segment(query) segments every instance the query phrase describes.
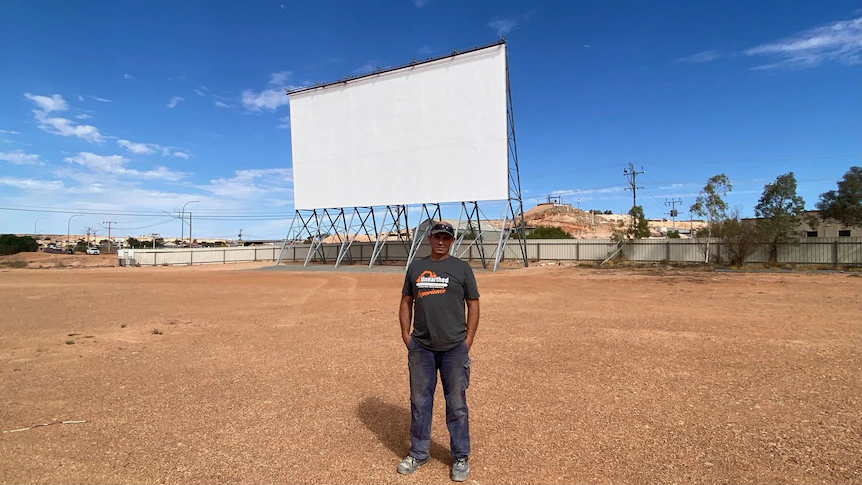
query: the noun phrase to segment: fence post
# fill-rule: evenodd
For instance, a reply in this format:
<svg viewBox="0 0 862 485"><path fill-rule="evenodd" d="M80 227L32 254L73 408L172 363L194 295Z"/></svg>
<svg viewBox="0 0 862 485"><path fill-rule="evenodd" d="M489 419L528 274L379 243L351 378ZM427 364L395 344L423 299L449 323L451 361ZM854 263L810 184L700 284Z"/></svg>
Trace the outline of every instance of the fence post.
<svg viewBox="0 0 862 485"><path fill-rule="evenodd" d="M153 266L157 266L157 254L159 253L153 252L154 255L153 260L154 263Z"/></svg>
<svg viewBox="0 0 862 485"><path fill-rule="evenodd" d="M223 264L226 264L226 255L227 249L225 248L223 248Z"/></svg>
<svg viewBox="0 0 862 485"><path fill-rule="evenodd" d="M666 243L666 261L669 263L671 259L671 251L670 249L671 245L669 240L667 240Z"/></svg>
<svg viewBox="0 0 862 485"><path fill-rule="evenodd" d="M833 252L832 250L833 256L833 264L837 266L838 262L838 240L836 239L833 243Z"/></svg>
<svg viewBox="0 0 862 485"><path fill-rule="evenodd" d="M193 265L193 252L194 251L190 250L190 260L189 265Z"/></svg>
<svg viewBox="0 0 862 485"><path fill-rule="evenodd" d="M575 259L576 261L580 261L580 244L579 240L576 240L576 250Z"/></svg>
<svg viewBox="0 0 862 485"><path fill-rule="evenodd" d="M536 249L537 261L541 261L541 256L540 252L541 244L542 243L538 242L536 244Z"/></svg>

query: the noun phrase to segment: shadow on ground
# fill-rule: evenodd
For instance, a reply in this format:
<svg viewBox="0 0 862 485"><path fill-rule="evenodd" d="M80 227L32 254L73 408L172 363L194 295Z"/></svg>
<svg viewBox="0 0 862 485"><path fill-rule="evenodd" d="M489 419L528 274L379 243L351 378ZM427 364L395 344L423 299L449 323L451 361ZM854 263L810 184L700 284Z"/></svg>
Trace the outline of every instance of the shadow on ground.
<svg viewBox="0 0 862 485"><path fill-rule="evenodd" d="M384 446L400 459L406 457L409 451L410 441L409 430L411 418L409 409L384 402L377 397L363 399L359 404L357 414L364 426L375 434ZM430 447L430 454L431 458L448 464L452 461L449 450L445 447L432 439Z"/></svg>

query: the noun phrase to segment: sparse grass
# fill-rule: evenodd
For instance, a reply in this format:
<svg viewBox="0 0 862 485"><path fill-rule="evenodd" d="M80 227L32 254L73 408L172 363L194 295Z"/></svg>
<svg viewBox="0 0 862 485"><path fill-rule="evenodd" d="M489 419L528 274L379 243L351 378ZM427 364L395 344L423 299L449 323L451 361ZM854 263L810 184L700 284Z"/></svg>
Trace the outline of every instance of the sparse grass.
<svg viewBox="0 0 862 485"><path fill-rule="evenodd" d="M75 343L75 341L73 340L68 340L65 342L67 345L71 345Z"/></svg>
<svg viewBox="0 0 862 485"><path fill-rule="evenodd" d="M26 268L29 266L29 262L19 259L10 259L10 260L0 263L0 265L9 267L14 268Z"/></svg>
<svg viewBox="0 0 862 485"><path fill-rule="evenodd" d="M124 323L119 326L122 328L126 328L127 324L125 323Z"/></svg>
<svg viewBox="0 0 862 485"><path fill-rule="evenodd" d="M151 332L152 334L157 335L162 335L163 333L162 331L156 328L154 328Z"/></svg>
<svg viewBox="0 0 862 485"><path fill-rule="evenodd" d="M169 325L175 325L181 322L175 319L170 319L172 320L168 320L167 323Z"/></svg>

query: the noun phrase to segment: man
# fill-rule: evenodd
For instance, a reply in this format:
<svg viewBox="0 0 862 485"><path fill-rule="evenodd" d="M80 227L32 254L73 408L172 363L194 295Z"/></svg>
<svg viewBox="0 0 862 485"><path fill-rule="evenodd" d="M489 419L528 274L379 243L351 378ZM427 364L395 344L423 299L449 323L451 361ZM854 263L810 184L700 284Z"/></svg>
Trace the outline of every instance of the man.
<svg viewBox="0 0 862 485"><path fill-rule="evenodd" d="M468 352L473 343L479 320L479 295L473 271L467 263L448 254L454 240L454 229L449 223L439 222L432 227L429 236L431 255L414 261L408 268L402 293L399 313L402 338L408 350L411 406L411 446L409 454L398 466L397 471L402 474L410 474L429 460L433 401L439 371L446 402L446 421L450 436L450 447L454 460L450 478L455 481L465 481L469 475L468 457L470 446L466 390L469 385L471 360ZM412 336L410 331L411 317L413 325ZM465 319L465 301L467 310Z"/></svg>

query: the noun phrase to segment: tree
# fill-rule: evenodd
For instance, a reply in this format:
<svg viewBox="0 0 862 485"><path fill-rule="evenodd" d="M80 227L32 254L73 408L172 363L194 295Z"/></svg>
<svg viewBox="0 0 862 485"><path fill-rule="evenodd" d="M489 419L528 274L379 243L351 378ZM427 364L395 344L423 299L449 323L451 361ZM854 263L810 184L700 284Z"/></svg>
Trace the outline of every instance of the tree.
<svg viewBox="0 0 862 485"><path fill-rule="evenodd" d="M756 248L759 243L760 234L756 226L749 224L744 224L741 220L739 208L734 208L730 215L720 223L720 238L722 245L728 257L730 264L734 266L740 266L744 264L745 260Z"/></svg>
<svg viewBox="0 0 862 485"><path fill-rule="evenodd" d="M719 223L726 218L727 203L721 198L732 190L732 186L728 178L725 174L721 173L710 178L696 199L696 202L690 208L691 212L695 213L702 217L706 216L708 220L708 228L707 232L708 238L712 238L712 233L713 225ZM709 239L707 239L704 252L705 262L709 262Z"/></svg>
<svg viewBox="0 0 862 485"><path fill-rule="evenodd" d="M618 242L627 239L633 239L648 238L650 235L649 225L641 206L634 206L629 212L631 219L631 224L627 225L621 221L616 229L613 230L612 239Z"/></svg>
<svg viewBox="0 0 862 485"><path fill-rule="evenodd" d="M837 182L838 190L833 190L820 194L820 198L816 205L821 218L836 220L846 227L862 226L862 167L852 166L844 175L842 180Z"/></svg>
<svg viewBox="0 0 862 485"><path fill-rule="evenodd" d="M529 239L570 239L573 237L559 227L536 227L530 234L525 237Z"/></svg>
<svg viewBox="0 0 862 485"><path fill-rule="evenodd" d="M669 230L665 236L669 239L679 239L681 238L680 234L678 230Z"/></svg>
<svg viewBox="0 0 862 485"><path fill-rule="evenodd" d="M786 242L795 235L799 222L799 216L804 212L804 200L796 194L797 184L793 171L776 178L775 183L764 185L764 191L755 209L755 214L758 218L757 227L761 240L769 244L770 253L769 260L773 262L777 260L778 245Z"/></svg>
<svg viewBox="0 0 862 485"><path fill-rule="evenodd" d="M36 240L30 236L24 236L20 237L13 234L4 234L0 236L0 254L5 255L10 255L22 252L37 252L39 247L39 246Z"/></svg>
<svg viewBox="0 0 862 485"><path fill-rule="evenodd" d="M614 213L610 210L606 210L602 213L605 215L611 215Z"/></svg>
<svg viewBox="0 0 862 485"><path fill-rule="evenodd" d="M142 246L142 242L137 239L133 237L128 237L126 241L126 245L131 248L136 249L141 248Z"/></svg>

